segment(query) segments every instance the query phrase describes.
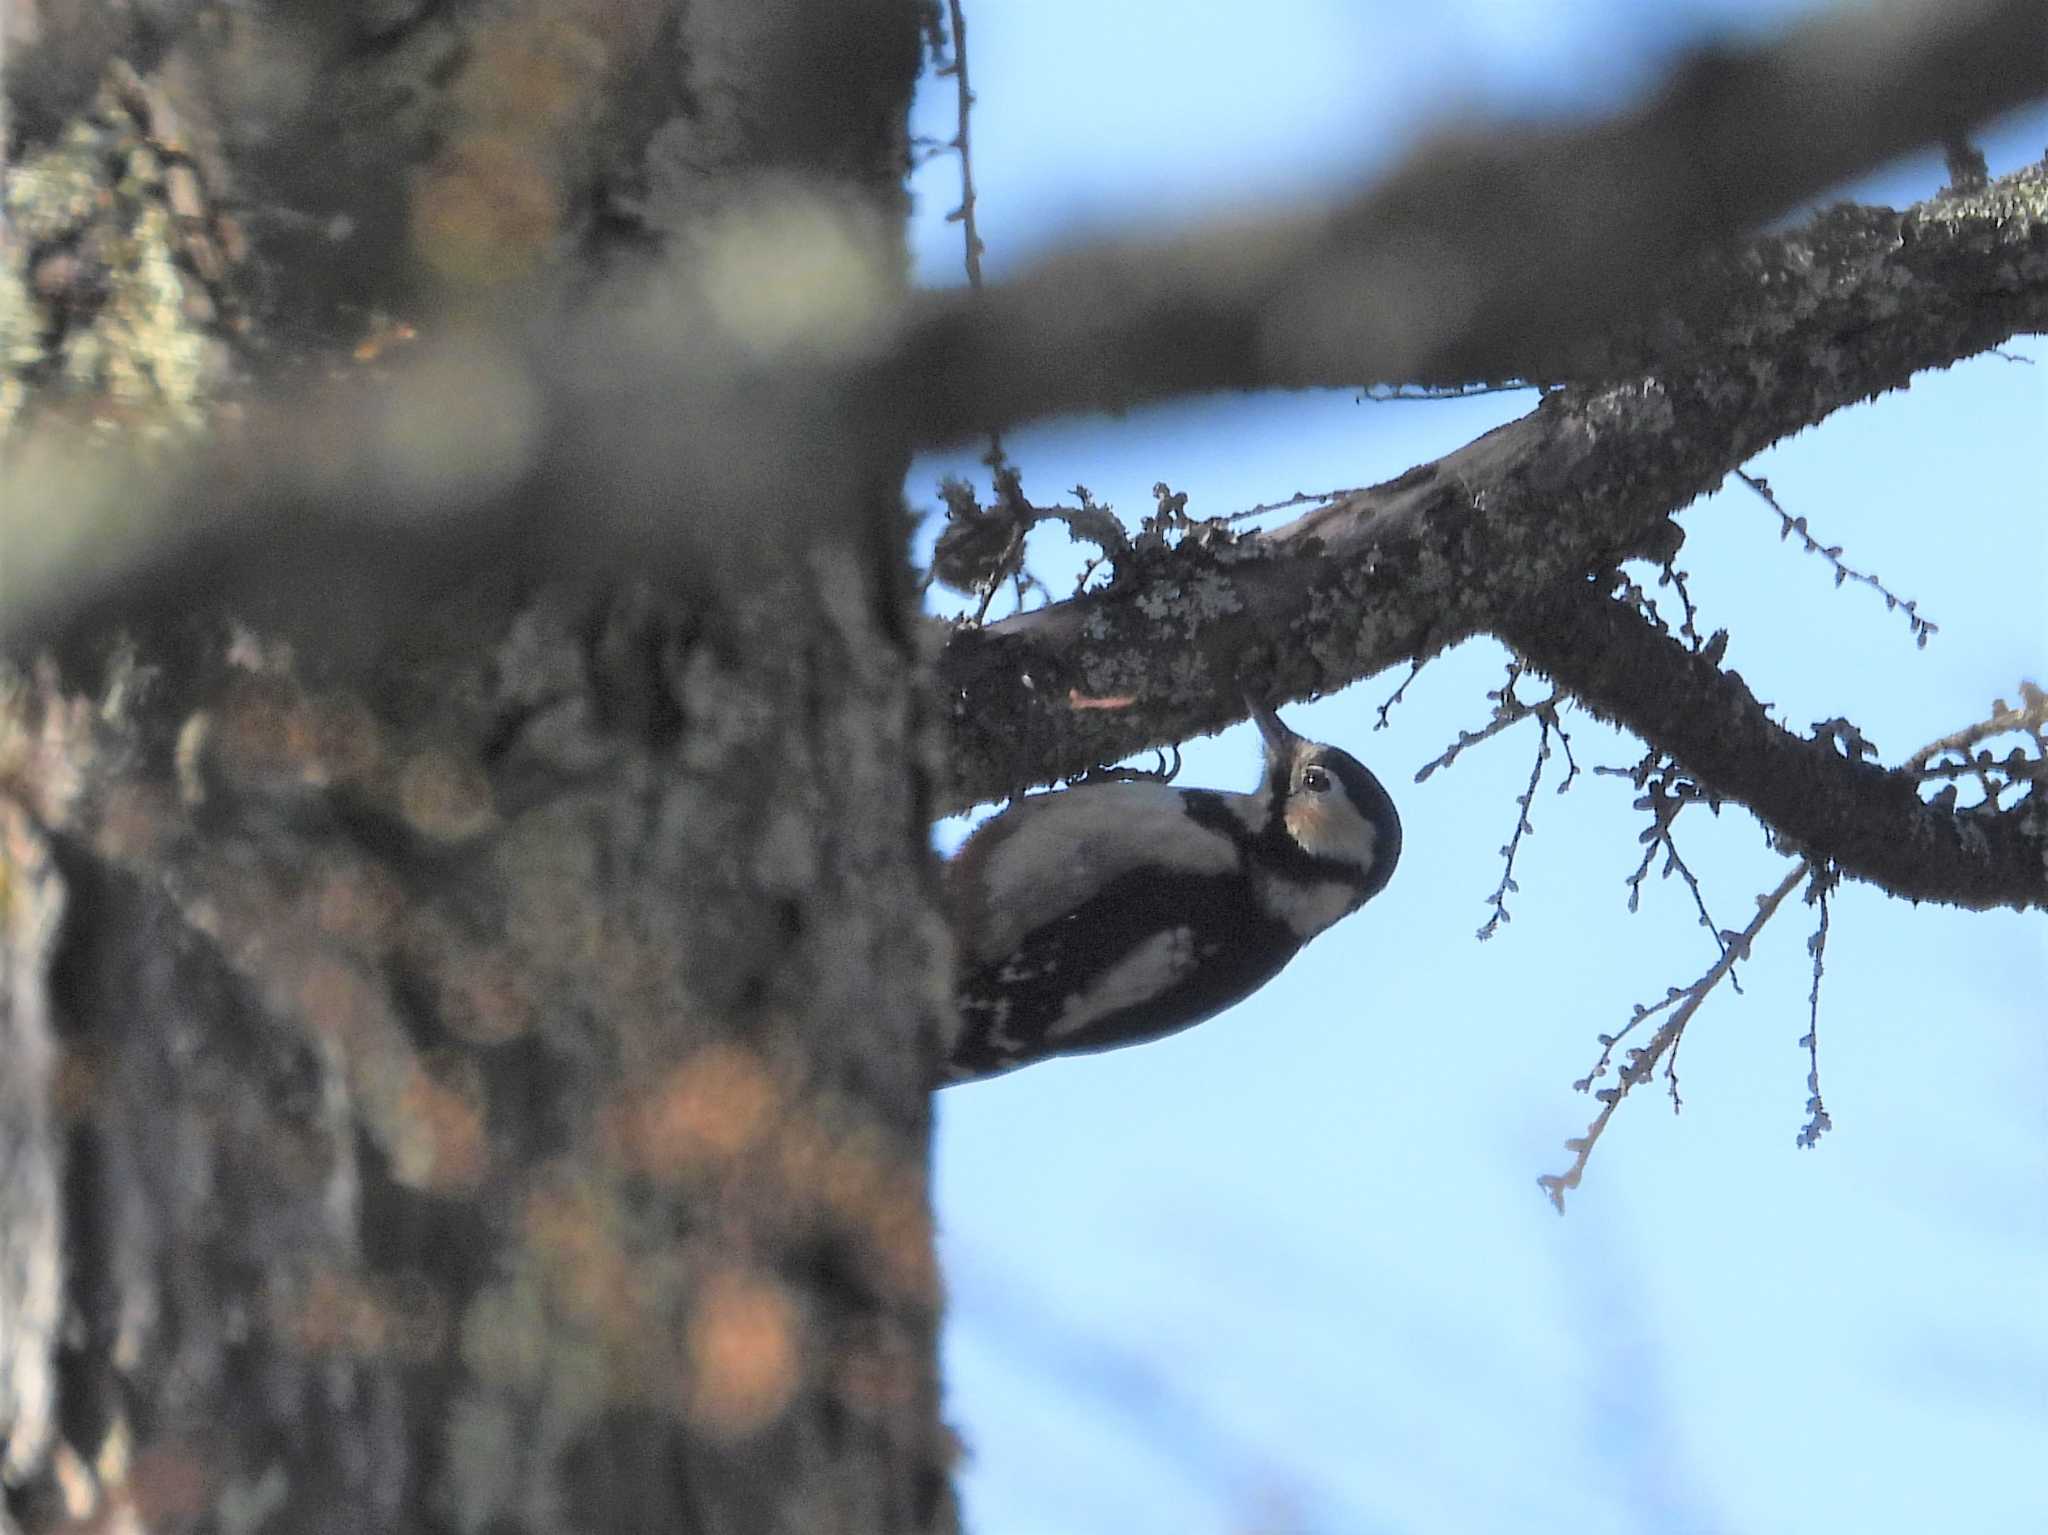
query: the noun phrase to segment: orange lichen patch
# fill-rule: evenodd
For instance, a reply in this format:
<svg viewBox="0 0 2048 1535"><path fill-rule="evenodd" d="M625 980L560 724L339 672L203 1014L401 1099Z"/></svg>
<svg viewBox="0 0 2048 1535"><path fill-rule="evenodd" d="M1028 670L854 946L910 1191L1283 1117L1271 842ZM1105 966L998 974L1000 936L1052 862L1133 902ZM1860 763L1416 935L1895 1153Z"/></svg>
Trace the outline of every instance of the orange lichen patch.
<svg viewBox="0 0 2048 1535"><path fill-rule="evenodd" d="M878 1266L897 1295L935 1306L940 1295L931 1220L922 1180L907 1172L896 1175L865 1212L864 1230Z"/></svg>
<svg viewBox="0 0 2048 1535"><path fill-rule="evenodd" d="M314 1028L347 1050L373 1048L385 1031L387 1007L381 990L355 967L335 957L320 957L310 962L299 977L294 1000L299 1012Z"/></svg>
<svg viewBox="0 0 2048 1535"><path fill-rule="evenodd" d="M319 750L320 738L315 719L294 687L280 679L266 678L247 682L231 691L212 716L208 739L214 761L237 783L254 788L292 783L312 788L328 783L328 768Z"/></svg>
<svg viewBox="0 0 2048 1535"><path fill-rule="evenodd" d="M365 364L377 361L386 351L409 344L417 339L417 330L409 323L384 316L375 316L363 338L357 342L351 354L354 361Z"/></svg>
<svg viewBox="0 0 2048 1535"><path fill-rule="evenodd" d="M384 1317L367 1290L352 1278L330 1269L315 1272L285 1319L285 1330L302 1353L319 1355L341 1353L373 1356L381 1353L385 1335Z"/></svg>
<svg viewBox="0 0 2048 1535"><path fill-rule="evenodd" d="M476 763L437 747L410 754L398 771L396 789L398 808L405 821L421 834L445 843L465 841L489 829L498 820L490 782Z"/></svg>
<svg viewBox="0 0 2048 1535"><path fill-rule="evenodd" d="M816 1188L836 1225L854 1238L894 1293L923 1302L936 1303L938 1287L924 1177L915 1166L898 1158L885 1158L862 1136L839 1148L825 1166L825 1178Z"/></svg>
<svg viewBox="0 0 2048 1535"><path fill-rule="evenodd" d="M539 137L553 132L592 107L607 66L603 45L568 18L545 13L484 28L477 36L471 58L451 93L454 105L472 124Z"/></svg>
<svg viewBox="0 0 2048 1535"><path fill-rule="evenodd" d="M879 1285L921 1307L938 1305L938 1270L932 1254L932 1219L924 1169L875 1127L831 1128L829 1109L799 1113L785 1110L775 1131L767 1169L780 1194L775 1212L783 1219L823 1222L851 1239Z"/></svg>
<svg viewBox="0 0 2048 1535"><path fill-rule="evenodd" d="M441 1072L431 1072L421 1065L411 1069L401 1093L399 1107L407 1143L421 1146L420 1176L406 1180L413 1186L443 1193L456 1193L476 1187L488 1169L489 1150L481 1086L471 1072L455 1071L445 1064Z"/></svg>
<svg viewBox="0 0 2048 1535"><path fill-rule="evenodd" d="M593 1328L609 1323L631 1327L636 1313L632 1265L614 1230L609 1204L585 1189L556 1187L535 1192L525 1202L522 1225L526 1243L546 1281L553 1301L569 1316Z"/></svg>
<svg viewBox="0 0 2048 1535"><path fill-rule="evenodd" d="M404 894L387 872L370 865L336 862L322 869L312 895L312 921L324 934L364 948L381 946L404 914Z"/></svg>
<svg viewBox="0 0 2048 1535"><path fill-rule="evenodd" d="M176 813L166 793L156 786L124 781L109 786L101 801L100 813L91 834L95 851L108 861L132 865L154 859Z"/></svg>
<svg viewBox="0 0 2048 1535"><path fill-rule="evenodd" d="M550 156L541 148L516 136L483 134L463 139L447 148L413 184L411 204L411 235L414 248L426 263L444 276L471 282L493 283L526 275L537 266L557 232L562 200Z"/></svg>
<svg viewBox="0 0 2048 1535"><path fill-rule="evenodd" d="M806 1116L785 1124L776 1140L776 1156L782 1178L794 1201L814 1201L832 1156L831 1141L822 1128Z"/></svg>
<svg viewBox="0 0 2048 1535"><path fill-rule="evenodd" d="M861 1128L839 1139L825 1165L820 1190L826 1203L838 1214L857 1219L863 1216L882 1186L885 1176L881 1160L881 1137L878 1131Z"/></svg>
<svg viewBox="0 0 2048 1535"><path fill-rule="evenodd" d="M730 1267L710 1274L693 1301L685 1330L689 1375L686 1409L693 1422L713 1432L737 1437L763 1429L787 1408L797 1389L800 1363L799 1316L786 1290L763 1275Z"/></svg>
<svg viewBox="0 0 2048 1535"><path fill-rule="evenodd" d="M391 1359L414 1364L430 1362L444 1350L448 1334L446 1305L428 1282L417 1276L367 1278L325 1268L313 1274L282 1318L283 1329L301 1351L313 1355L339 1354L366 1359Z"/></svg>
<svg viewBox="0 0 2048 1535"><path fill-rule="evenodd" d="M608 1151L626 1166L655 1177L669 1177L701 1167L706 1162L730 1160L758 1140L779 1103L780 1091L755 1053L732 1045L716 1045L700 1050L647 1089L609 1108L602 1123Z"/></svg>
<svg viewBox="0 0 2048 1535"><path fill-rule="evenodd" d="M136 1453L126 1479L126 1495L142 1530L184 1525L203 1516L211 1506L219 1481L219 1470L192 1440L162 1439L141 1447Z"/></svg>
<svg viewBox="0 0 2048 1535"><path fill-rule="evenodd" d="M230 783L249 791L320 788L336 783L358 781L375 771L383 754L382 730L365 704L350 694L307 695L286 677L266 674L248 676L231 689L215 710L188 721L180 752L199 756ZM186 777L199 772L200 762L196 760L180 765Z"/></svg>
<svg viewBox="0 0 2048 1535"><path fill-rule="evenodd" d="M818 1113L786 1114L774 1137L772 1168L782 1190L782 1214L824 1219L851 1238L874 1266L878 1278L897 1294L921 1304L936 1304L939 1286L933 1251L926 1179L920 1163L891 1148L888 1138L870 1125L833 1132Z"/></svg>

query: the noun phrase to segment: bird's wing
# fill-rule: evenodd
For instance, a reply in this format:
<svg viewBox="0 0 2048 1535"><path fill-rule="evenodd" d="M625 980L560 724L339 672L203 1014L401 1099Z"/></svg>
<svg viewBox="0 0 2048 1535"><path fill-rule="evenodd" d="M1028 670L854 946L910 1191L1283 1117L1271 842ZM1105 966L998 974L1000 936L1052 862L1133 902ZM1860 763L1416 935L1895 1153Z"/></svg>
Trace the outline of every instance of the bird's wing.
<svg viewBox="0 0 2048 1535"><path fill-rule="evenodd" d="M1124 875L1156 861L1183 875L1226 873L1239 867L1238 844L1226 832L1199 824L1185 813L1185 792L1167 785L1135 782L1106 784L1027 797L987 822L961 847L948 873L949 896L967 962L981 965L1011 953L1026 935L1072 911Z"/></svg>

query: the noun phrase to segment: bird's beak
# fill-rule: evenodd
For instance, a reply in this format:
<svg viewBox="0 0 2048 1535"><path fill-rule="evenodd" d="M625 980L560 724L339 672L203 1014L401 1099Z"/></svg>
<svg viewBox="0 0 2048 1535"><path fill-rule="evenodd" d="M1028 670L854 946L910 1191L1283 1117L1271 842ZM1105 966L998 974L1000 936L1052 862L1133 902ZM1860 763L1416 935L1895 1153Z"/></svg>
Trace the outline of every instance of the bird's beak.
<svg viewBox="0 0 2048 1535"><path fill-rule="evenodd" d="M1298 738L1261 699L1247 693L1246 701L1252 721L1258 726L1267 751L1277 757L1283 755Z"/></svg>

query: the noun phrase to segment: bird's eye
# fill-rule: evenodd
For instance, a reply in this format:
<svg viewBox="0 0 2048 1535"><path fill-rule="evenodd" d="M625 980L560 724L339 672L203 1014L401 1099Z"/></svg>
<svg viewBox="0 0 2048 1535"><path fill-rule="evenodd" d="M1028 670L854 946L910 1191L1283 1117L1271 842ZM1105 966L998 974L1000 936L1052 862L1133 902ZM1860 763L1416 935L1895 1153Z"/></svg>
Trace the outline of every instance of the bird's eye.
<svg viewBox="0 0 2048 1535"><path fill-rule="evenodd" d="M1330 786L1331 781L1326 768L1311 764L1303 769L1301 780L1303 787L1312 792L1320 793L1326 791Z"/></svg>

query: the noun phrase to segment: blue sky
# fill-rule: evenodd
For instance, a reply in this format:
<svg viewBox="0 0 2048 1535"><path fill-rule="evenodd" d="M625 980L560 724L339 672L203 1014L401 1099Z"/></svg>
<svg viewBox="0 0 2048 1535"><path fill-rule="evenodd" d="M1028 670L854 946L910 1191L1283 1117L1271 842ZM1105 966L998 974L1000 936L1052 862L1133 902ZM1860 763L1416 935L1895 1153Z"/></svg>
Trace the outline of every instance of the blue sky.
<svg viewBox="0 0 2048 1535"><path fill-rule="evenodd" d="M1372 723L1397 674L1287 712L1291 724L1365 758L1401 803L1408 845L1392 887L1244 1006L1176 1039L941 1094L938 1204L950 1290L948 1415L970 1450L960 1481L975 1535L1525 1531L2048 1530L2048 944L2040 918L1916 908L1850 884L1836 895L1819 1029L1832 1134L1803 1152L1808 912L1789 905L1760 941L1739 996L1718 992L1691 1026L1680 1059L1684 1113L1644 1090L1624 1105L1562 1221L1535 1188L1594 1107L1571 1089L1608 1031L1713 958L1682 886L1653 879L1632 918L1622 880L1640 857L1627 786L1598 777L1538 797L1508 927L1475 941L1536 743L1525 725L1416 786L1414 771L1483 718L1503 653L1476 642L1430 664L1381 732ZM1676 45L1732 27L1751 35L1799 6L1485 3L1085 6L970 7L980 210L993 273L1087 231L1171 222L1388 164L1413 137L1464 106L1540 114L1601 108L1641 85ZM1686 512L1688 568L1704 624L1733 630L1728 659L1794 728L1847 714L1895 761L2048 673L2048 345L1968 363L1841 415L1756 460L1783 502L1942 626L1924 652L1882 601L1778 540L1776 516L1738 484ZM1203 515L1398 474L1529 408L1520 397L1366 405L1343 393L1210 400L1011 433L1011 455L1042 499L1080 481L1135 520L1165 478ZM1785 868L1744 811L1682 816L1678 836L1721 926L1740 927ZM917 258L928 282L958 281L955 163L940 158L918 178ZM1182 782L1245 788L1256 776L1257 738L1243 726L1189 747ZM1983 137L1995 173L2043 153L2048 112L2031 112ZM1901 206L1944 179L1931 155L1869 177L1853 194ZM1634 762L1637 744L1568 714L1580 764ZM972 468L973 450L915 466L912 504L930 508L939 475ZM925 132L950 135L950 81L922 103Z"/></svg>

